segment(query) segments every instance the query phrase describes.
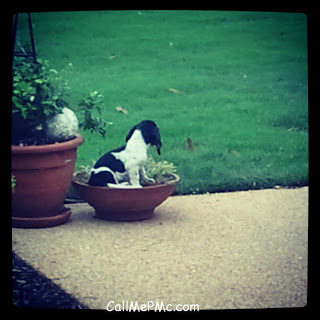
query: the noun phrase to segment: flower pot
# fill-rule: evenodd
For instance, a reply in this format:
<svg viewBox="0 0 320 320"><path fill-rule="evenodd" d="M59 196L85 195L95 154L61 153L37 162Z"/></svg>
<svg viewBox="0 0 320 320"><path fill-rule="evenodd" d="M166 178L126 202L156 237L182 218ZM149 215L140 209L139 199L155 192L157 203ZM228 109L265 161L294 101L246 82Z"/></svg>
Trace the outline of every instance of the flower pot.
<svg viewBox="0 0 320 320"><path fill-rule="evenodd" d="M72 176L77 155L77 147L83 143L83 139L79 134L73 139L65 142L52 144L33 146L12 146L12 171L16 180L16 184L12 193L12 227L34 228L55 226L66 222L72 212L64 207L64 200L72 179Z"/></svg>
<svg viewBox="0 0 320 320"><path fill-rule="evenodd" d="M172 175L173 179L163 184L153 185L135 189L113 189L105 187L90 186L86 184L77 181L75 173L72 183L82 199L89 203L95 210L96 217L106 220L117 221L132 221L148 219L152 217L155 208L170 196L173 192L180 176Z"/></svg>

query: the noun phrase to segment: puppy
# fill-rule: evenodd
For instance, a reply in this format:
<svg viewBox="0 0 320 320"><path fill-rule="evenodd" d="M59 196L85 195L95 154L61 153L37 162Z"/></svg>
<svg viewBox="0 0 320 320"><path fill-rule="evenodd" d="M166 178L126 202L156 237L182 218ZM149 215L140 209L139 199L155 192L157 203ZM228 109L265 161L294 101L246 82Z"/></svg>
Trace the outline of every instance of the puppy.
<svg viewBox="0 0 320 320"><path fill-rule="evenodd" d="M132 128L129 132L126 138L126 145L108 152L101 157L96 163L91 171L91 175L88 184L94 186L102 186L112 188L143 188L140 184L140 176L145 182L152 183L156 181L147 177L144 167L144 165L147 159L147 152L150 146L156 146L158 154L161 155L161 146L162 146L159 128L157 126L152 120L144 120Z"/></svg>

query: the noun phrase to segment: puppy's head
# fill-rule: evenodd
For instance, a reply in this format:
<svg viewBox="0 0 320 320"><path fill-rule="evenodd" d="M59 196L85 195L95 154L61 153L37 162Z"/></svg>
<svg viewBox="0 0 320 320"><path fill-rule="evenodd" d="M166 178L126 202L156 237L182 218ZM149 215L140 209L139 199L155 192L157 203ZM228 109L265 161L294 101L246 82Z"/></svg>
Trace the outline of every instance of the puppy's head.
<svg viewBox="0 0 320 320"><path fill-rule="evenodd" d="M156 146L157 148L158 155L162 154L161 153L161 148L162 144L160 135L160 131L156 124L153 121L149 120L144 120L132 128L126 138L126 142L130 139L132 135L135 130L140 130L144 140L146 144L150 144L152 146Z"/></svg>

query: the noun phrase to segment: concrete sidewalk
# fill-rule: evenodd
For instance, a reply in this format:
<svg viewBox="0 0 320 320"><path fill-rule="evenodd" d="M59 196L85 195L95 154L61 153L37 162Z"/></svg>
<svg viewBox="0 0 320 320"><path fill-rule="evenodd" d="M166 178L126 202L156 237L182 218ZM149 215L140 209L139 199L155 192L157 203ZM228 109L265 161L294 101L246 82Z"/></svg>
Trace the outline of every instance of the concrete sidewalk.
<svg viewBox="0 0 320 320"><path fill-rule="evenodd" d="M88 204L79 204L69 205L72 209L71 221L64 225L46 229L12 229L13 250L23 259L81 302L93 309L106 309L108 302L110 307L132 301L141 304L161 302L173 308L178 304L199 304L200 309L299 307L305 306L307 302L308 206L308 187L297 189L273 189L254 191L171 197L156 209L155 216L149 220L137 222L109 222L94 218L94 211Z"/></svg>

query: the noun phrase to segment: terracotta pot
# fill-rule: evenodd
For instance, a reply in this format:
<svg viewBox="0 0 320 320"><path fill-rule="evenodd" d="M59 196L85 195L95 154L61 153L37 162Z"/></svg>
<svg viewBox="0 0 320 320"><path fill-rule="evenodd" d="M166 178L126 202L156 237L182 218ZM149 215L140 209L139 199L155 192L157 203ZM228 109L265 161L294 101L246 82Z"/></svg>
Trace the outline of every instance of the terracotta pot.
<svg viewBox="0 0 320 320"><path fill-rule="evenodd" d="M114 189L103 187L90 186L79 182L74 178L72 183L82 199L89 203L95 210L96 217L106 220L119 221L131 221L148 219L152 217L155 208L165 200L172 194L179 179L178 175L173 175L174 179L164 184L155 185L134 189Z"/></svg>
<svg viewBox="0 0 320 320"><path fill-rule="evenodd" d="M64 200L71 182L77 155L77 147L83 143L83 138L78 134L75 139L60 143L35 146L12 146L12 171L16 180L16 184L12 194L12 223L13 227L31 227L35 228L40 227L49 227L61 224L67 221L71 213L69 209L64 208Z"/></svg>

